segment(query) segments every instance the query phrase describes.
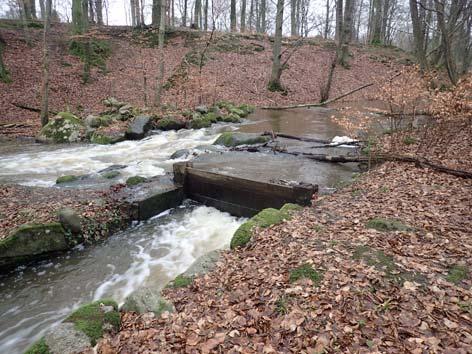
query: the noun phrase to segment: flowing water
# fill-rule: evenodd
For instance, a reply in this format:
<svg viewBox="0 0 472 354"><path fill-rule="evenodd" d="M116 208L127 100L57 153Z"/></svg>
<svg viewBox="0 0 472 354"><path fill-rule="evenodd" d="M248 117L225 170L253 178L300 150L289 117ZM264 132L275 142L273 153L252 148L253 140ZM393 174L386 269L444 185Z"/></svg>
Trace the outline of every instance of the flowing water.
<svg viewBox="0 0 472 354"><path fill-rule="evenodd" d="M197 257L212 250L227 246L234 232L243 221L213 208L198 205L187 201L183 205L114 235L104 242L89 248L78 247L65 255L42 262L28 268L21 267L10 273L0 277L0 352L13 354L22 352L33 342L41 337L47 329L64 319L73 309L86 302L108 296L122 302L127 295L140 286L162 287L171 279L186 269ZM52 186L58 176L70 174L91 174L115 164L127 165L121 172L124 179L131 175L154 176L170 171L175 160L169 159L172 153L180 149L204 150L199 146L211 144L223 130L236 128L217 124L209 129L162 132L140 141L127 141L112 145L96 145L50 146L31 144L0 146L0 183L17 183L34 186ZM247 178L271 174L278 178L296 178L321 184L328 184L342 177L346 178L354 171L349 167L325 164L291 159L281 160L265 155L229 155L210 167L229 173L245 160L246 167L253 166L258 173ZM329 118L333 111L322 110L270 111L257 112L251 117L252 123L240 126L240 131L257 132L267 130L327 139L344 133ZM291 141L285 143L299 149L303 144Z"/></svg>
<svg viewBox="0 0 472 354"><path fill-rule="evenodd" d="M86 249L78 247L67 254L38 264L32 268L20 268L12 275L0 279L0 353L21 353L30 344L41 337L46 329L60 321L82 303L106 297L111 297L120 303L136 288L143 285L161 288L170 280L188 268L196 258L212 250L226 247L235 231L243 221L213 208L186 203L182 207L169 211L113 236L103 243Z"/></svg>

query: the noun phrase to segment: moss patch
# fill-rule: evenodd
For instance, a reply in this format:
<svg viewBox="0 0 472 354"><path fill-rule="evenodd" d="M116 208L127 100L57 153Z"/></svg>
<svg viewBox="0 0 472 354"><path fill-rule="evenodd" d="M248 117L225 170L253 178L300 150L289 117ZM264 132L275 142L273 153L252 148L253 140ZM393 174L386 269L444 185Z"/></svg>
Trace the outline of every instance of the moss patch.
<svg viewBox="0 0 472 354"><path fill-rule="evenodd" d="M188 277L181 274L182 275L178 275L174 280L170 282L168 286L174 288L179 288L186 287L192 283L193 282L193 278L192 277Z"/></svg>
<svg viewBox="0 0 472 354"><path fill-rule="evenodd" d="M118 331L120 324L120 315L118 311L118 306L116 302L112 300L104 299L84 305L71 314L65 321L74 323L75 327L87 335L90 339L93 346L95 345L98 339L102 337L107 325L111 326L113 330ZM113 311L107 312L102 311L100 304L107 306L113 306Z"/></svg>
<svg viewBox="0 0 472 354"><path fill-rule="evenodd" d="M297 281L301 279L309 279L313 281L314 285L318 285L322 278L322 274L314 269L311 264L305 263L291 271L289 277L289 281L292 283Z"/></svg>
<svg viewBox="0 0 472 354"><path fill-rule="evenodd" d="M445 279L457 285L463 281L463 280L468 278L469 274L469 271L467 267L462 265L453 265L448 271L448 273Z"/></svg>
<svg viewBox="0 0 472 354"><path fill-rule="evenodd" d="M106 60L111 54L111 46L109 41L103 40L93 39L88 43L72 40L69 45L69 50L71 54L78 57L85 62L86 56L86 46L90 44L90 55L89 59L91 65L99 68L103 71L107 70L106 69Z"/></svg>
<svg viewBox="0 0 472 354"><path fill-rule="evenodd" d="M91 143L95 144L99 144L104 145L110 144L114 141L113 140L111 137L95 132L94 132L91 137L90 140Z"/></svg>
<svg viewBox="0 0 472 354"><path fill-rule="evenodd" d="M177 130L182 129L185 125L184 123L177 119L172 117L164 117L159 120L156 124L156 128L162 130L166 131L169 130Z"/></svg>
<svg viewBox="0 0 472 354"><path fill-rule="evenodd" d="M109 171L101 174L101 177L107 179L112 179L117 177L121 174L120 173L119 171Z"/></svg>
<svg viewBox="0 0 472 354"><path fill-rule="evenodd" d="M24 354L51 354L51 353L48 346L47 345L44 338L41 338L40 340L35 343L26 350Z"/></svg>
<svg viewBox="0 0 472 354"><path fill-rule="evenodd" d="M145 177L139 176L131 176L133 177L129 177L126 181L126 185L129 186L134 186L144 182L147 180Z"/></svg>
<svg viewBox="0 0 472 354"><path fill-rule="evenodd" d="M278 224L291 218L292 213L301 208L294 204L286 204L279 210L272 208L268 208L261 211L239 227L233 235L230 246L233 249L246 245L250 240L252 236L252 231L254 227L266 228L272 225Z"/></svg>
<svg viewBox="0 0 472 354"><path fill-rule="evenodd" d="M377 218L373 218L367 222L365 226L368 228L377 230L378 231L413 231L414 229L408 226L397 220L391 219Z"/></svg>
<svg viewBox="0 0 472 354"><path fill-rule="evenodd" d="M223 132L217 139L214 143L214 145L222 145L228 147L232 147L240 145L248 145L265 143L269 141L269 137L256 134L245 133L231 132Z"/></svg>
<svg viewBox="0 0 472 354"><path fill-rule="evenodd" d="M79 179L79 176L71 175L63 175L65 176L61 176L56 179L56 184L60 184L67 183L75 181Z"/></svg>

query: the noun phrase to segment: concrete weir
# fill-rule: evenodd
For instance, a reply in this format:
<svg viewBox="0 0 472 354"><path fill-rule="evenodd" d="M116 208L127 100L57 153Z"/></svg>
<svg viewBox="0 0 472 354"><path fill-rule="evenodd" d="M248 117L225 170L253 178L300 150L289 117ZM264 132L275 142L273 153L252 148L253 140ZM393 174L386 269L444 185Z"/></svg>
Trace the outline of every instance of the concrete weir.
<svg viewBox="0 0 472 354"><path fill-rule="evenodd" d="M236 216L250 217L256 214L261 210L267 208L279 208L288 203L293 203L301 205L310 205L312 196L318 189L318 185L306 184L285 185L246 179L225 174L212 172L201 169L195 168L191 162L180 162L173 165L174 175L174 182L183 186L185 196L207 205L229 213Z"/></svg>

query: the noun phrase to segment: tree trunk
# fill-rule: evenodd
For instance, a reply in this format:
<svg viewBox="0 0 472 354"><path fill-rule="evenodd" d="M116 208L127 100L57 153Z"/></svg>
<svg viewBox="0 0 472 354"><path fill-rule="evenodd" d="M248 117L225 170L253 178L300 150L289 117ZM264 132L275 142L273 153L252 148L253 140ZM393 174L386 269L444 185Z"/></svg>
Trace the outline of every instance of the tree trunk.
<svg viewBox="0 0 472 354"><path fill-rule="evenodd" d="M296 18L297 4L299 0L290 0L291 10L291 35L292 37L296 37L297 35L297 20Z"/></svg>
<svg viewBox="0 0 472 354"><path fill-rule="evenodd" d="M330 26L330 0L326 0L326 10L325 21L324 32L324 36L323 34L324 39L327 39L329 34Z"/></svg>
<svg viewBox="0 0 472 354"><path fill-rule="evenodd" d="M40 9L41 15L41 20L45 20L45 5L44 0L39 0Z"/></svg>
<svg viewBox="0 0 472 354"><path fill-rule="evenodd" d="M283 91L283 87L280 80L281 75L282 71L281 62L281 50L282 34L283 20L284 0L277 0L277 6L276 21L274 41L273 48L273 59L271 75L268 87L269 91Z"/></svg>
<svg viewBox="0 0 472 354"><path fill-rule="evenodd" d="M204 30L207 31L208 29L208 8L209 4L208 0L205 0L204 11Z"/></svg>
<svg viewBox="0 0 472 354"><path fill-rule="evenodd" d="M152 3L152 23L153 27L158 28L160 27L160 20L161 0L153 0ZM187 4L187 0L185 1L185 5Z"/></svg>
<svg viewBox="0 0 472 354"><path fill-rule="evenodd" d="M160 16L160 23L158 41L158 48L160 55L159 71L158 74L156 91L155 100L155 105L160 108L161 104L161 100L162 90L164 82L164 51L165 29L165 18L166 0L160 0L161 4Z"/></svg>
<svg viewBox="0 0 472 354"><path fill-rule="evenodd" d="M195 0L194 17L194 25L198 28L202 28L200 27L201 17L201 0Z"/></svg>
<svg viewBox="0 0 472 354"><path fill-rule="evenodd" d="M182 16L182 26L185 27L187 26L187 12L188 0L184 0L184 8Z"/></svg>
<svg viewBox="0 0 472 354"><path fill-rule="evenodd" d="M451 45L451 37L450 33L447 28L444 16L445 10L444 4L440 0L435 0L435 7L437 12L437 16L438 26L441 32L441 37L444 54L446 68L451 82L455 85L458 81L458 76L456 67L455 62L453 56Z"/></svg>
<svg viewBox="0 0 472 354"><path fill-rule="evenodd" d="M373 5L372 26L372 32L371 43L377 45L382 44L381 32L382 20L382 4L381 0L373 0Z"/></svg>
<svg viewBox="0 0 472 354"><path fill-rule="evenodd" d="M240 30L243 34L246 30L246 0L241 0L241 17Z"/></svg>
<svg viewBox="0 0 472 354"><path fill-rule="evenodd" d="M0 35L0 81L6 83L10 82L10 77L7 69L4 63L3 58L3 52L6 45L6 43Z"/></svg>
<svg viewBox="0 0 472 354"><path fill-rule="evenodd" d="M413 32L413 36L416 56L420 65L420 69L423 71L427 69L427 64L425 48L424 43L424 30L423 30L418 11L417 2L416 0L410 0L410 13L412 22Z"/></svg>
<svg viewBox="0 0 472 354"><path fill-rule="evenodd" d="M266 33L267 31L266 15L267 11L267 0L261 0L260 9L260 30L262 33Z"/></svg>
<svg viewBox="0 0 472 354"><path fill-rule="evenodd" d="M103 25L103 4L102 0L95 0L96 14L96 16L97 24L101 26Z"/></svg>
<svg viewBox="0 0 472 354"><path fill-rule="evenodd" d="M338 62L345 68L349 67L349 45L351 37L351 24L354 6L353 5L353 0L345 0L344 19L342 27L342 36L340 42L338 58Z"/></svg>
<svg viewBox="0 0 472 354"><path fill-rule="evenodd" d="M231 0L230 7L230 31L235 33L237 24L236 21L236 0Z"/></svg>
<svg viewBox="0 0 472 354"><path fill-rule="evenodd" d="M253 31L254 29L254 0L251 0L250 4L249 19L249 27L250 31Z"/></svg>
<svg viewBox="0 0 472 354"><path fill-rule="evenodd" d="M336 0L336 22L335 35L335 39L338 44L338 46L341 42L342 33L343 13L343 0Z"/></svg>
<svg viewBox="0 0 472 354"><path fill-rule="evenodd" d="M51 4L52 0L46 0L46 8L43 27L43 60L42 67L43 65L42 86L41 93L42 97L41 104L41 111L40 113L41 125L44 126L48 123L48 115L49 109L48 105L49 83L49 57L48 38L49 34L50 22Z"/></svg>

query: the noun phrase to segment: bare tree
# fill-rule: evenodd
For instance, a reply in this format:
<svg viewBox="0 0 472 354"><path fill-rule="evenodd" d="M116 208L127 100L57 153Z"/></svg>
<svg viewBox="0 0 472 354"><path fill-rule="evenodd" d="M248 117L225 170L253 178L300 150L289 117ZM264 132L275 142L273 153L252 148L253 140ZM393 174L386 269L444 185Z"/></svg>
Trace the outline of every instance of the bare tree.
<svg viewBox="0 0 472 354"><path fill-rule="evenodd" d="M240 30L241 32L245 32L246 30L246 0L241 0L241 9Z"/></svg>
<svg viewBox="0 0 472 354"><path fill-rule="evenodd" d="M42 85L41 94L42 96L40 118L41 120L41 125L44 126L48 123L48 116L49 108L48 110L49 98L49 56L48 39L50 26L50 22L51 4L52 0L46 0L45 9L44 21L43 28L43 60L42 67L43 65Z"/></svg>
<svg viewBox="0 0 472 354"><path fill-rule="evenodd" d="M282 91L284 90L280 80L282 72L281 57L282 30L283 24L284 0L277 0L276 15L276 20L274 41L273 48L273 59L271 75L268 87L269 91Z"/></svg>
<svg viewBox="0 0 472 354"><path fill-rule="evenodd" d="M345 67L349 66L348 59L349 61L349 44L351 40L351 33L352 27L351 25L354 7L353 0L344 0L345 4L344 13L344 17L342 25L342 34L339 42L338 51L338 63Z"/></svg>
<svg viewBox="0 0 472 354"><path fill-rule="evenodd" d="M10 78L9 73L3 60L3 56L4 48L6 47L6 43L2 37L0 35L0 81L6 83L10 82Z"/></svg>
<svg viewBox="0 0 472 354"><path fill-rule="evenodd" d="M159 34L158 39L158 48L160 56L160 60L159 69L156 88L155 103L156 106L161 106L162 94L162 90L164 82L164 50L165 30L166 10L165 12L166 6L166 0L160 0L161 9L160 12L161 17L160 18Z"/></svg>
<svg viewBox="0 0 472 354"><path fill-rule="evenodd" d="M419 15L418 6L417 0L409 0L410 8L410 12L413 30L413 37L415 49L415 53L417 58L420 65L421 70L426 70L427 66L426 54L425 39L425 32L424 23Z"/></svg>
<svg viewBox="0 0 472 354"><path fill-rule="evenodd" d="M231 0L230 3L230 31L235 33L237 24L236 17L236 0Z"/></svg>
<svg viewBox="0 0 472 354"><path fill-rule="evenodd" d="M343 0L336 0L336 20L335 35L335 39L339 44L341 41L342 32L343 14Z"/></svg>

